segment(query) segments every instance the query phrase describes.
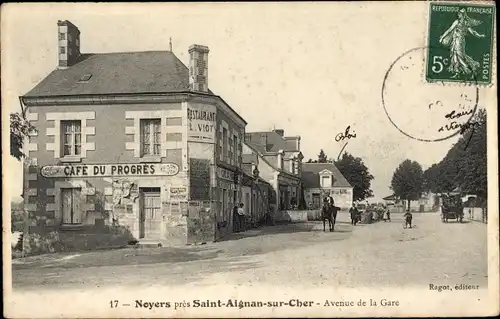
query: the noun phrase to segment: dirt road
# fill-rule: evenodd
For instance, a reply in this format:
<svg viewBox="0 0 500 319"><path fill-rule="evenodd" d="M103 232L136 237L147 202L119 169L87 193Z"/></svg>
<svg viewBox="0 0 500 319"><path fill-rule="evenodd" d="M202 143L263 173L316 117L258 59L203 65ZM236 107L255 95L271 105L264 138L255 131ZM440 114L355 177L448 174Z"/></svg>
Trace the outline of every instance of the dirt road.
<svg viewBox="0 0 500 319"><path fill-rule="evenodd" d="M340 213L334 233L322 232L322 224L314 222L266 227L232 235L230 239L221 242L191 247L171 248L125 249L74 254L57 254L27 258L13 262L13 287L15 291L75 288L79 289L122 286L147 287L192 284L207 286L227 283L242 285L270 284L284 286L316 287L326 285L349 287L409 287L448 284L474 284L486 289L487 281L487 250L486 225L474 222L461 224L452 222L447 224L441 223L438 213L414 213L415 229L402 229L402 215L392 214L392 222L380 222L375 224L350 226L347 213Z"/></svg>

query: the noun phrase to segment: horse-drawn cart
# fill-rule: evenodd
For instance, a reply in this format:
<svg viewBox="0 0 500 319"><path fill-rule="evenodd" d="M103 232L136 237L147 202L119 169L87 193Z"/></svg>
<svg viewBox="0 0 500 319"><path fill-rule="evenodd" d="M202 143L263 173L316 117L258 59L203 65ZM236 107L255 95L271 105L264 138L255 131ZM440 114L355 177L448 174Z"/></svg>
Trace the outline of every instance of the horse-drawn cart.
<svg viewBox="0 0 500 319"><path fill-rule="evenodd" d="M463 204L460 196L454 195L456 196L445 196L442 198L441 215L442 222L448 222L449 219L456 219L456 221L462 223L463 219Z"/></svg>

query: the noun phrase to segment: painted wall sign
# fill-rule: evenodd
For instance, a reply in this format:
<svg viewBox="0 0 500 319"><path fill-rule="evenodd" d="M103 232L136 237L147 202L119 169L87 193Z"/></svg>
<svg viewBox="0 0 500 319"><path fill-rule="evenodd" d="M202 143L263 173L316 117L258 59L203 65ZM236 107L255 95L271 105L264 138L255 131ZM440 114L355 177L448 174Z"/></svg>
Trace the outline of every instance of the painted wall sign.
<svg viewBox="0 0 500 319"><path fill-rule="evenodd" d="M48 166L41 167L41 175L48 178L67 177L97 177L120 176L124 177L131 176L172 176L178 174L179 170L179 165L172 163L157 163L153 164L107 164L103 165L97 164L60 165Z"/></svg>
<svg viewBox="0 0 500 319"><path fill-rule="evenodd" d="M188 187L171 187L170 190L170 198L172 201L176 201L187 200L188 193L187 188Z"/></svg>
<svg viewBox="0 0 500 319"><path fill-rule="evenodd" d="M188 121L188 141L199 142L211 143L215 143L216 119L216 110L215 106L209 105L190 104L187 109Z"/></svg>
<svg viewBox="0 0 500 319"><path fill-rule="evenodd" d="M219 181L218 186L220 188L228 190L237 190L236 184L223 181Z"/></svg>
<svg viewBox="0 0 500 319"><path fill-rule="evenodd" d="M228 170L223 168L218 167L218 176L219 178L233 182L234 180L234 172Z"/></svg>
<svg viewBox="0 0 500 319"><path fill-rule="evenodd" d="M348 194L348 190L346 189L334 189L330 190L331 194L335 194L339 195Z"/></svg>

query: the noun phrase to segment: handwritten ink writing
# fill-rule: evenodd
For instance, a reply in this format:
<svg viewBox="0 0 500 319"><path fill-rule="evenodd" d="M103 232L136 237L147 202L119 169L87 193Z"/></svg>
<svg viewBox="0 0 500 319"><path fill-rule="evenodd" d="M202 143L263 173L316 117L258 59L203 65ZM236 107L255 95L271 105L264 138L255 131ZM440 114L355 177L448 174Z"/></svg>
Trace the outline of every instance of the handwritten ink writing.
<svg viewBox="0 0 500 319"><path fill-rule="evenodd" d="M464 134L467 130L479 124L478 122L469 122L462 124L455 121L454 121L450 123L445 125L446 126L441 126L438 130L438 132L449 131L460 129L460 134Z"/></svg>
<svg viewBox="0 0 500 319"><path fill-rule="evenodd" d="M471 115L474 111L472 108L471 110L459 112L457 112L454 110L451 112L445 115L445 118L450 119L456 119L466 115Z"/></svg>
<svg viewBox="0 0 500 319"><path fill-rule="evenodd" d="M340 142L340 141L349 140L352 138L356 138L356 134L354 130L353 129L351 134L351 126L347 126L347 127L344 132L338 133L335 137L335 141ZM346 141L344 145L338 155L338 160L340 160L340 156L347 145L348 143L348 141Z"/></svg>
<svg viewBox="0 0 500 319"><path fill-rule="evenodd" d="M441 126L438 130L438 132L449 131L460 129L459 134L464 135L467 131L471 130L471 133L465 145L464 149L467 148L474 134L475 126L477 126L481 123L470 121L462 124L455 122L457 121L453 121L445 126ZM446 118L450 120L457 119L463 116L473 114L474 110L470 110L456 113L454 109L453 111L445 115L445 119Z"/></svg>
<svg viewBox="0 0 500 319"><path fill-rule="evenodd" d="M356 138L356 134L353 129L352 133L351 135L350 128L352 127L348 126L347 127L345 130L345 132L338 133L335 137L335 141L340 142L338 141L342 141L346 139Z"/></svg>

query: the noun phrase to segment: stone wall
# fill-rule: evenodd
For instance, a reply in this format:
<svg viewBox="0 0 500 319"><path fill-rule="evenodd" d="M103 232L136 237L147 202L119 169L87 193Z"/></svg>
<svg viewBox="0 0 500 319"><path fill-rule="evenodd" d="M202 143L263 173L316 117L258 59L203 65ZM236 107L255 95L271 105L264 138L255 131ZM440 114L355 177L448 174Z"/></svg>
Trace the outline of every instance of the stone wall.
<svg viewBox="0 0 500 319"><path fill-rule="evenodd" d="M30 230L29 235L24 235L23 242L23 255L32 255L59 252L65 252L125 247L130 243L134 241L134 237L126 227L105 226L103 223L99 226L88 226L72 229L64 230L47 227L43 227L43 229Z"/></svg>

